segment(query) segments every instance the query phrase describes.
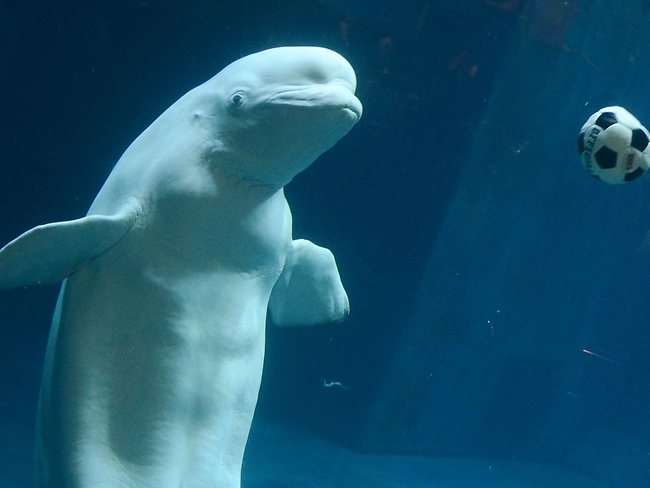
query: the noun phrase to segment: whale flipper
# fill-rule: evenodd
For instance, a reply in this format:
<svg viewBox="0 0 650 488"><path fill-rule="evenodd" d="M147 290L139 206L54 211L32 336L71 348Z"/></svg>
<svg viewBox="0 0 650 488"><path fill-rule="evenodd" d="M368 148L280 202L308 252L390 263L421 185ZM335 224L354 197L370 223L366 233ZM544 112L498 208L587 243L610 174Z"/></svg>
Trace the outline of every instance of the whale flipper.
<svg viewBox="0 0 650 488"><path fill-rule="evenodd" d="M133 199L113 215L91 215L75 220L51 223L38 226L24 233L0 249L0 290L31 285L42 285L53 284L66 278L89 260L104 252L114 245L131 229L139 214L139 204Z"/></svg>
<svg viewBox="0 0 650 488"><path fill-rule="evenodd" d="M345 320L349 313L349 300L344 288L332 253L328 249L320 247L307 240L293 240L287 256L285 266L272 292L269 304L269 309L273 322L280 326L294 326L315 325Z"/></svg>

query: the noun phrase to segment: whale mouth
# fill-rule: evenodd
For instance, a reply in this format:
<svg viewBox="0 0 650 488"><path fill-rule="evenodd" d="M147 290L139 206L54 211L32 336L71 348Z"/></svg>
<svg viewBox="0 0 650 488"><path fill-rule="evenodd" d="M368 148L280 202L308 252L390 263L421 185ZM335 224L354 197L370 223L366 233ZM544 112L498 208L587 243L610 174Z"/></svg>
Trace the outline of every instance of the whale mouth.
<svg viewBox="0 0 650 488"><path fill-rule="evenodd" d="M325 110L340 110L353 117L357 121L361 118L363 109L361 103L351 90L343 85L326 85L287 90L277 93L266 100L266 104L273 106L284 106L300 108L309 108Z"/></svg>
<svg viewBox="0 0 650 488"><path fill-rule="evenodd" d="M359 103L359 107L353 106L348 106L342 107L343 110L351 115L356 118L357 121L361 118L362 114L362 110Z"/></svg>
<svg viewBox="0 0 650 488"><path fill-rule="evenodd" d="M322 103L322 101L307 99L300 99L282 100L276 99L267 101L268 106L288 107L300 109L327 111L339 111L354 119L355 124L362 116L362 110L360 102L357 104L352 102L348 103L335 104L329 103Z"/></svg>

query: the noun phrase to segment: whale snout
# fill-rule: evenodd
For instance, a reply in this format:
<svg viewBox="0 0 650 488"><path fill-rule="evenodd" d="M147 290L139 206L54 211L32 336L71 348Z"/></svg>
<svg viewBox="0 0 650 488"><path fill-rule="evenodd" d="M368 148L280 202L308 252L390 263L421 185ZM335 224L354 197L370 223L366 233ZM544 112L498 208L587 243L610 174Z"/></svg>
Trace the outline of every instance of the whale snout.
<svg viewBox="0 0 650 488"><path fill-rule="evenodd" d="M363 111L362 105L360 101L346 84L334 81L326 84L298 87L294 87L282 90L268 98L266 103L271 106L281 106L301 108L340 110L347 113L357 121L360 119Z"/></svg>
<svg viewBox="0 0 650 488"><path fill-rule="evenodd" d="M362 106L360 101L355 97L355 99L357 103L352 103L346 106L345 110L349 111L354 117L355 119L355 123L359 121L362 115L363 111Z"/></svg>

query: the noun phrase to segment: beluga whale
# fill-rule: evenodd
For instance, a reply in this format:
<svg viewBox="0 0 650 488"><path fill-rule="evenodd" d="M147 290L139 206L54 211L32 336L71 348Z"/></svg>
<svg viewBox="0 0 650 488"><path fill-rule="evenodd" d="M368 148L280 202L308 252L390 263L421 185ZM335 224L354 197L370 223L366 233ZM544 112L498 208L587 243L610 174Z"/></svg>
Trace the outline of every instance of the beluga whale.
<svg viewBox="0 0 650 488"><path fill-rule="evenodd" d="M37 423L34 485L40 488L239 488L242 460L258 396L264 359L267 310L276 325L295 326L340 322L349 314L349 302L332 252L307 240L292 238L292 216L282 188L346 134L362 116L362 105L355 95L356 79L352 66L339 54L320 47L281 47L259 52L235 61L206 82L188 92L164 112L126 149L83 218L41 225L26 232L0 249L0 289L63 282L54 314L45 360Z"/></svg>

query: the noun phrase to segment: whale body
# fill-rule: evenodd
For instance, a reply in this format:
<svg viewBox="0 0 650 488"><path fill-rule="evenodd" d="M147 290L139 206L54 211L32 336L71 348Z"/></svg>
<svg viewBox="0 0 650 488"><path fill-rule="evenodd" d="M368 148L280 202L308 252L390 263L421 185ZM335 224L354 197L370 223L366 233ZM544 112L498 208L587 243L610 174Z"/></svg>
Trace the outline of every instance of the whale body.
<svg viewBox="0 0 650 488"><path fill-rule="evenodd" d="M253 54L234 62L174 103L126 149L83 219L39 225L0 249L0 289L64 281L56 307L46 354L37 425L36 486L43 488L239 488L243 455L257 399L263 365L267 309L277 325L307 325L341 321L349 313L349 304L332 252L303 239L293 240L291 213L282 188L351 129L363 112L355 93L357 79L351 66L340 54L318 47L281 47Z"/></svg>

